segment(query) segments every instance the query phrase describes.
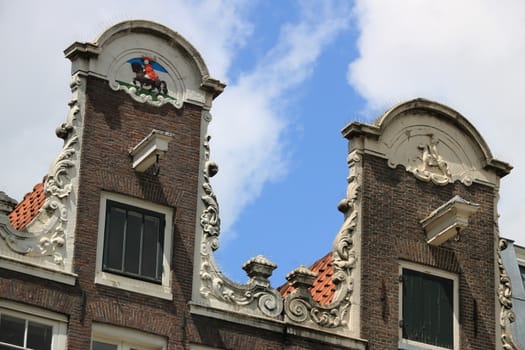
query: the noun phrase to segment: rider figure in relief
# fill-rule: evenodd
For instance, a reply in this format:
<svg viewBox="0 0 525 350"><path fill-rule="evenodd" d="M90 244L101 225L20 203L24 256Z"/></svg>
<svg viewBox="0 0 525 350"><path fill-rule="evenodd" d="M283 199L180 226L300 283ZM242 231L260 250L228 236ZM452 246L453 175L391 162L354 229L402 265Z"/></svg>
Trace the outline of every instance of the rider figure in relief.
<svg viewBox="0 0 525 350"><path fill-rule="evenodd" d="M153 61L152 59L147 56L142 56L141 58L143 62L143 66L145 77L153 81L155 81L159 78L150 62Z"/></svg>

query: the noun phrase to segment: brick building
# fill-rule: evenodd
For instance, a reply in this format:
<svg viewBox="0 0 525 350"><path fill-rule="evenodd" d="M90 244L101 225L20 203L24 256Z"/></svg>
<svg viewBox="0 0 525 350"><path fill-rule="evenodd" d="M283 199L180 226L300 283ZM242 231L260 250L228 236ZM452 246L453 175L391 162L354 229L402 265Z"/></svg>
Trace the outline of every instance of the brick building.
<svg viewBox="0 0 525 350"><path fill-rule="evenodd" d="M213 100L224 90L224 84L211 77L202 58L192 45L169 28L147 21L127 21L111 27L92 43L75 43L64 51L72 63L70 113L56 132L65 145L43 180L19 204L0 191L0 349L150 350L213 349L518 349L511 331L513 318L511 288L500 254L505 245L499 238L496 208L500 178L510 173L511 166L494 158L480 134L461 114L441 104L421 99L405 102L386 112L373 124L350 123L342 133L349 140L347 196L337 206L344 218L340 231L335 234L332 251L309 268L301 266L287 275L288 282L277 290L267 280L276 266L261 255L243 265L250 279L244 286L233 282L220 272L214 260L220 229L219 207L209 179L219 170L210 159L208 128Z"/></svg>

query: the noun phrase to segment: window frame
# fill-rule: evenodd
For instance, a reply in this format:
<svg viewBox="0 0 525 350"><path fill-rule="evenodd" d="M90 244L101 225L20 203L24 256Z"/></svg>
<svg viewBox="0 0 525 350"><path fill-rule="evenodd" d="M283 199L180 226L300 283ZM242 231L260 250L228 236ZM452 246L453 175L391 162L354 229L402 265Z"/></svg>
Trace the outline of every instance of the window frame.
<svg viewBox="0 0 525 350"><path fill-rule="evenodd" d="M413 350L420 349L431 349L448 350L450 349L413 340L403 338L403 329L401 325L403 318L403 282L400 281L403 276L403 269L410 270L429 275L447 279L452 281L453 304L452 317L453 343L452 350L459 350L459 279L456 274L431 267L403 261L401 261L399 265L399 275L400 277L398 298L399 312L398 318L399 322L399 349Z"/></svg>
<svg viewBox="0 0 525 350"><path fill-rule="evenodd" d="M96 264L95 283L164 299L169 300L173 300L173 295L171 289L171 276L172 272L171 265L173 230L173 221L174 211L172 208L148 201L119 194L107 192L102 192L100 198ZM106 216L107 205L108 201L119 203L123 205L137 208L149 212L154 212L164 216L165 223L164 228L164 236L162 260L162 270L160 283L138 277L134 277L121 273L104 270L103 265L105 240Z"/></svg>
<svg viewBox="0 0 525 350"><path fill-rule="evenodd" d="M117 345L117 350L129 350L135 347L141 350L167 350L167 338L160 336L133 329L106 324L97 323L93 323L92 327L91 344L90 349L92 349L93 341L103 342L114 345Z"/></svg>
<svg viewBox="0 0 525 350"><path fill-rule="evenodd" d="M164 245L165 227L165 215L162 213L107 199L106 202L105 231L103 255L103 269L104 271L155 283L161 284L162 280L162 271L157 271L162 268L162 258ZM156 251L157 255L155 263L155 277L147 277L141 270L142 268L141 263L144 256L143 243L145 234L143 229L140 234L140 239L138 247L139 252L138 273L131 272L125 268L128 253L126 244L132 233L126 229L123 233L123 241L120 248L122 253L122 257L120 263L120 268L108 266L109 256L114 252L108 253L110 243L109 232L109 225L107 221L110 216L110 212L113 208L125 211L126 220L124 225L128 228L130 213L134 212L140 214L140 220L143 228L147 216L157 218L159 222L157 233L158 235L154 241L160 241L162 245L161 256L157 256L160 252Z"/></svg>
<svg viewBox="0 0 525 350"><path fill-rule="evenodd" d="M51 350L61 350L66 349L67 341L67 324L68 320L67 316L50 311L5 300L0 300L0 314L7 315L21 319L53 327L52 328L52 339Z"/></svg>

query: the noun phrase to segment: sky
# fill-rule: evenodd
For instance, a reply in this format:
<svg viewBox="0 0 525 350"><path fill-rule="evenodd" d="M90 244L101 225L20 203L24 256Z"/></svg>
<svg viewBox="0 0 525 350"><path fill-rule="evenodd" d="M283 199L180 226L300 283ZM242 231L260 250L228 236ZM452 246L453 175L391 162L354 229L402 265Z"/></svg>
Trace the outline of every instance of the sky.
<svg viewBox="0 0 525 350"><path fill-rule="evenodd" d="M179 32L200 52L212 76L227 83L227 88L214 102L209 133L212 137L211 158L219 164L219 173L211 180L221 208L222 232L216 258L225 275L241 283L247 279L240 265L260 253L279 265L272 278L272 284L277 287L285 281L284 276L299 265L309 265L331 250L332 241L344 219L335 207L345 194L348 169L346 163L347 143L339 131L351 121L372 122L392 105L421 96L443 103L458 111L472 122L487 142L494 156L513 165L514 169L501 183L499 207L501 235L525 247L525 161L524 112L521 104L525 99L525 5L522 0L494 1L490 0L318 1L209 0L195 1L99 1L80 2L58 1L0 0L0 30L4 67L0 81L0 144L1 154L0 189L18 201L40 181L62 146L53 130L65 120L68 111L70 63L63 55L63 50L75 41L91 41L112 25L128 19L144 19L158 22Z"/></svg>

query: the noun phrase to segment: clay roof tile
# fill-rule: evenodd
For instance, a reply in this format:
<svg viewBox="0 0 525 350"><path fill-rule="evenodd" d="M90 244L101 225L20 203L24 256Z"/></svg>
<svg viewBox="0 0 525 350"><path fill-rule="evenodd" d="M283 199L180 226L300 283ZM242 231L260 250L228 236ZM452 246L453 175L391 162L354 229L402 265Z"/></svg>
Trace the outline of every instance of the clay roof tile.
<svg viewBox="0 0 525 350"><path fill-rule="evenodd" d="M333 275L332 254L331 252L322 258L313 263L309 268L313 272L318 274L310 291L313 299L323 305L329 304L333 299L335 292L335 286L331 277ZM284 297L293 292L294 288L288 282L279 288L280 293Z"/></svg>
<svg viewBox="0 0 525 350"><path fill-rule="evenodd" d="M36 216L43 205L45 201L44 185L43 182L35 185L32 192L26 194L23 199L8 216L10 220L11 225L17 230L21 230L27 226Z"/></svg>

